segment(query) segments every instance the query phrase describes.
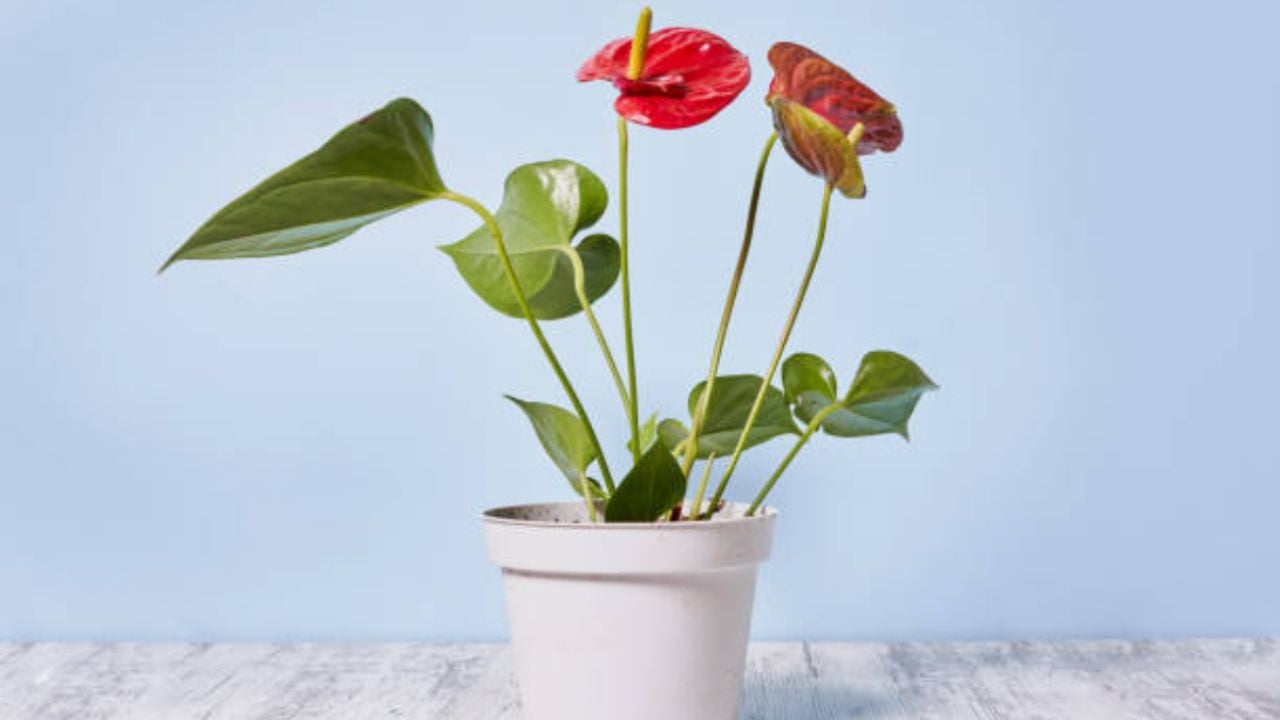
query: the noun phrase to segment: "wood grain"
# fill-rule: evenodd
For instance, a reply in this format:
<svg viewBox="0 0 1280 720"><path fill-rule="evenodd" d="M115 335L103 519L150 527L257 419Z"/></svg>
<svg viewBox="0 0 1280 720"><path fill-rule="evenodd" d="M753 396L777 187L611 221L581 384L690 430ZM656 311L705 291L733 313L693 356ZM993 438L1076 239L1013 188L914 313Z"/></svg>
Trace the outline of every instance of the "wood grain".
<svg viewBox="0 0 1280 720"><path fill-rule="evenodd" d="M910 719L915 720L1280 720L1280 642L1270 640L1143 641L978 643L767 643L752 645L742 717L746 720ZM518 720L519 708L505 648L491 645L39 644L0 644L0 720L220 720L403 719Z"/></svg>

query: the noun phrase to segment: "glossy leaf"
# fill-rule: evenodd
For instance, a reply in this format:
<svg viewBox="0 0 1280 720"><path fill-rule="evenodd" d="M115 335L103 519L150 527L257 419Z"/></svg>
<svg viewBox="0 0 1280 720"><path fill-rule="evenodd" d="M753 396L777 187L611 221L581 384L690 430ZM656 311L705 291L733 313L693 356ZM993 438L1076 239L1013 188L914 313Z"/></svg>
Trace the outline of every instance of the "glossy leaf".
<svg viewBox="0 0 1280 720"><path fill-rule="evenodd" d="M704 458L713 453L720 456L732 454L741 435L752 405L759 390L762 379L754 375L730 375L717 377L699 438L697 457ZM783 392L770 386L744 448L749 448L784 434L798 434L799 430L794 423ZM665 419L659 428L660 437L672 447L684 441L690 432L680 422ZM689 397L689 411L692 416L705 385L705 380L693 389Z"/></svg>
<svg viewBox="0 0 1280 720"><path fill-rule="evenodd" d="M796 353L787 358L783 363L781 371L786 401L794 407L796 416L804 423L808 423L820 411L837 402L838 387L836 377L829 365L817 355L806 353Z"/></svg>
<svg viewBox="0 0 1280 720"><path fill-rule="evenodd" d="M551 404L527 401L511 396L505 396L523 411L530 421L543 448L569 482L574 491L581 495L581 483L588 466L598 458L585 425L577 415L565 409ZM595 494L602 496L595 481L589 481Z"/></svg>
<svg viewBox="0 0 1280 720"><path fill-rule="evenodd" d="M918 365L903 355L888 351L873 351L865 355L856 376L844 398L836 398L836 379L828 364L816 355L801 353L793 355L784 362L782 373L788 401L793 404L798 418L805 423L811 422L817 414L834 405L839 406L824 418L821 425L824 432L834 436L853 437L892 433L908 438L908 422L921 395L937 387Z"/></svg>
<svg viewBox="0 0 1280 720"><path fill-rule="evenodd" d="M644 454L619 485L606 505L605 522L653 522L682 501L686 491L687 481L677 462L667 447L661 443L655 443Z"/></svg>
<svg viewBox="0 0 1280 720"><path fill-rule="evenodd" d="M516 272L536 318L547 320L561 318L582 311L574 286L574 268L570 254L576 252L582 260L587 296L593 302L610 290L618 275L621 260L618 242L604 234L589 235L575 247L571 242L577 233L598 221L607 206L607 192L601 180L585 167L567 160L555 160L520 166L507 177L503 200L495 216ZM463 239L440 248L449 255L468 285L490 306L509 316L523 317L501 265L494 238L483 225Z"/></svg>
<svg viewBox="0 0 1280 720"><path fill-rule="evenodd" d="M343 129L322 147L259 184L219 211L168 259L161 271L178 260L259 257L289 254L327 245L346 237L364 225L447 192L432 155L433 128L430 116L413 100L401 98Z"/></svg>

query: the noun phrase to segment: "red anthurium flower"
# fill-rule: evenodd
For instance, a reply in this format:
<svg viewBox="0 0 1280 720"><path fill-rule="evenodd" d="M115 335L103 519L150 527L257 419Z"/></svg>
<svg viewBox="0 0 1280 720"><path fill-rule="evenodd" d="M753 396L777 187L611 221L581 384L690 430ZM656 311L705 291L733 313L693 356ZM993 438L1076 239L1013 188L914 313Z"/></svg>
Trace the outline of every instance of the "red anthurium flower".
<svg viewBox="0 0 1280 720"><path fill-rule="evenodd" d="M768 58L775 71L766 99L773 111L775 126L789 154L809 172L821 176L847 196L860 197L866 195L858 156L878 151L893 152L902 141L902 126L894 106L843 69L803 46L782 41L771 47Z"/></svg>
<svg viewBox="0 0 1280 720"><path fill-rule="evenodd" d="M609 80L621 93L614 104L618 114L631 122L663 129L679 129L699 124L714 116L740 94L750 79L749 59L719 36L703 30L679 27L662 29L649 36L642 72L637 80L628 77L633 38L623 38L611 42L584 63L577 73L578 81Z"/></svg>

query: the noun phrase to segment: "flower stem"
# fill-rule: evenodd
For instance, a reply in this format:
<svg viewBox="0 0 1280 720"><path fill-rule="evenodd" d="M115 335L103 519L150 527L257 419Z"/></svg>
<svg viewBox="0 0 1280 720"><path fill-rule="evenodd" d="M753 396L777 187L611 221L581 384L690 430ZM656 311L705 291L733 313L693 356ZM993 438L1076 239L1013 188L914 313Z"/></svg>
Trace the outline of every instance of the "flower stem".
<svg viewBox="0 0 1280 720"><path fill-rule="evenodd" d="M722 498L747 442L786 347L800 311L824 244L833 186L827 183L824 188L817 235L809 262L774 354L766 371L729 464L726 468L710 504L715 507Z"/></svg>
<svg viewBox="0 0 1280 720"><path fill-rule="evenodd" d="M815 415L804 431L759 492L747 510L745 515L752 516L758 510L773 487L795 457L821 425L825 418L841 407L838 403L834 403Z"/></svg>
<svg viewBox="0 0 1280 720"><path fill-rule="evenodd" d="M608 492L612 494L615 487L604 453L593 426L579 397L533 314L522 286L513 266L500 228L494 216L479 202L468 196L453 192L446 192L440 197L465 206L479 216L493 238L504 273L523 315L549 364L559 380L575 411L582 421L598 457L599 466Z"/></svg>
<svg viewBox="0 0 1280 720"><path fill-rule="evenodd" d="M630 402L627 390L622 378L607 340L594 313L585 285L585 272L581 258L575 249L568 247L563 250L573 267L575 291L584 314L590 326L598 346L602 353L620 396L625 412L630 413Z"/></svg>
<svg viewBox="0 0 1280 720"><path fill-rule="evenodd" d="M638 462L641 454L641 443L638 416L638 394L631 303L629 263L628 214L628 130L625 118L619 116L617 123L619 142L619 204L620 226L619 231L621 288L628 382L627 395L629 399L628 414L633 462ZM639 80L643 75L653 11L647 6L640 11L631 45L627 77L631 80Z"/></svg>
<svg viewBox="0 0 1280 720"><path fill-rule="evenodd" d="M629 266L627 161L628 157L628 132L626 119L619 117L617 123L619 142L619 202L620 224L619 230L621 287L626 359L628 376L628 385L627 394L629 399L628 418L632 440L631 446L634 463L639 461L641 449L638 415L638 398L635 353L632 319Z"/></svg>
<svg viewBox="0 0 1280 720"><path fill-rule="evenodd" d="M705 418L714 386L727 333L753 238L758 206L766 167L771 152L778 138L776 131L770 134L759 159L749 203L743 239L726 298L717 334L712 351L710 365L703 392L700 396L693 415L682 465L683 472L688 475L697 456L697 443ZM701 491L698 497L699 506L702 499Z"/></svg>

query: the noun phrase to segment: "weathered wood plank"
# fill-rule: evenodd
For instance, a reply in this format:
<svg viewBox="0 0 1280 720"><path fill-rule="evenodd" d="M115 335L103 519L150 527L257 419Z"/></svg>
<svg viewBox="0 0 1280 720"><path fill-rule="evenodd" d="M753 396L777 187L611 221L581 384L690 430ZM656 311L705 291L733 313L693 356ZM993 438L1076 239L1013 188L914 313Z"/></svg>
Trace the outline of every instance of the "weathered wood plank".
<svg viewBox="0 0 1280 720"><path fill-rule="evenodd" d="M1251 641L919 644L865 645L818 645L813 647L815 674L822 678L844 678L850 681L836 684L845 691L858 686L869 708L863 716L944 720L957 717L1062 720L1088 718L1151 720L1259 720L1280 718L1280 651L1274 641ZM842 698L843 707L853 708L857 696Z"/></svg>
<svg viewBox="0 0 1280 720"><path fill-rule="evenodd" d="M1162 642L893 643L769 643L753 645L748 664L743 720L832 720L857 719L911 720L1280 720L1280 643L1271 639ZM0 644L0 717L4 720L336 720L411 719L518 720L519 708L505 647L473 645L17 644Z"/></svg>

